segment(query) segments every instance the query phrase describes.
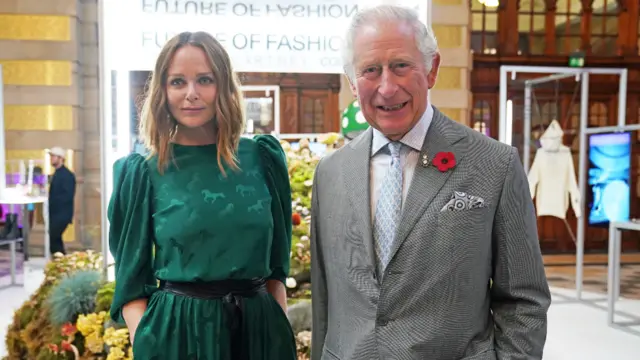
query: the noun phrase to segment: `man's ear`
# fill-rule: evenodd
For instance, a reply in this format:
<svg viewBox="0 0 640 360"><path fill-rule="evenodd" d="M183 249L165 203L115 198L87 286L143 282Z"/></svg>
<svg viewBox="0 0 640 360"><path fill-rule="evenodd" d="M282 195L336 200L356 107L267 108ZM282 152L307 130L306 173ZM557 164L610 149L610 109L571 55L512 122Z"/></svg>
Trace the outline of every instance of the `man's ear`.
<svg viewBox="0 0 640 360"><path fill-rule="evenodd" d="M432 66L431 70L427 76L428 83L429 85L429 89L431 89L435 86L438 74L441 57L440 59L440 53L436 53L432 61Z"/></svg>
<svg viewBox="0 0 640 360"><path fill-rule="evenodd" d="M349 83L349 86L353 95L357 98L357 90L355 84L354 84L349 76L345 74L344 76L346 77Z"/></svg>

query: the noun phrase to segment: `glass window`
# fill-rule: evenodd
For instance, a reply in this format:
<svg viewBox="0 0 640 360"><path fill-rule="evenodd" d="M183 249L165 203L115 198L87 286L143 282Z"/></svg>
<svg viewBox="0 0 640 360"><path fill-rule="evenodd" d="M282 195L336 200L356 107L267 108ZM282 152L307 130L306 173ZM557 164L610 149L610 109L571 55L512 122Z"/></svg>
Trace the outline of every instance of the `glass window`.
<svg viewBox="0 0 640 360"><path fill-rule="evenodd" d="M591 54L599 56L613 56L617 55L618 17L619 13L619 8L616 0L599 0L594 3L593 13L590 28Z"/></svg>
<svg viewBox="0 0 640 360"><path fill-rule="evenodd" d="M544 54L545 48L545 4L543 1L529 0L522 0L518 11L519 55L540 55Z"/></svg>
<svg viewBox="0 0 640 360"><path fill-rule="evenodd" d="M497 34L498 24L498 17L497 6L486 6L478 0L470 0L472 22L471 41L471 48L475 53L484 54L496 54L498 46L498 38Z"/></svg>

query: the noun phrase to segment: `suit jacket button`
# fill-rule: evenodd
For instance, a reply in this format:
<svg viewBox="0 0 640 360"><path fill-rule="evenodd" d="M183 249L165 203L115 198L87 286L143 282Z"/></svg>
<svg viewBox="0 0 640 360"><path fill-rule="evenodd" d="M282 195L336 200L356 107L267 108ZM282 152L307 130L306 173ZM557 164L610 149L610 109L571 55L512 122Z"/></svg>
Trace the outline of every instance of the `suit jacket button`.
<svg viewBox="0 0 640 360"><path fill-rule="evenodd" d="M389 321L383 318L381 318L377 320L377 326L381 326L382 327L387 326L388 322Z"/></svg>

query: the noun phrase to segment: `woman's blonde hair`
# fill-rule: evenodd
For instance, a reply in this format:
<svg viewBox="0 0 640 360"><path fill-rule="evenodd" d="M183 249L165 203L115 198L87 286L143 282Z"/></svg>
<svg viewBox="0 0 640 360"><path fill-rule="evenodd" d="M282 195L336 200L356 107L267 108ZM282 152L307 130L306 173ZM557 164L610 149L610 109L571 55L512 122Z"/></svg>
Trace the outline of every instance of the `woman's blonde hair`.
<svg viewBox="0 0 640 360"><path fill-rule="evenodd" d="M166 89L168 70L174 55L179 49L185 46L193 46L203 50L211 67L217 88L214 124L216 131L218 152L217 157L218 165L223 174L226 174L223 163L235 170L239 170L236 154L237 149L243 130L244 120L243 97L240 88L240 83L232 67L228 53L214 37L204 32L183 32L170 39L162 49L156 61L155 68L147 86L146 97L141 111L140 128L140 133L149 152L149 156L157 156L158 169L162 174L172 156L169 144L177 130L178 123L170 113L167 101Z"/></svg>

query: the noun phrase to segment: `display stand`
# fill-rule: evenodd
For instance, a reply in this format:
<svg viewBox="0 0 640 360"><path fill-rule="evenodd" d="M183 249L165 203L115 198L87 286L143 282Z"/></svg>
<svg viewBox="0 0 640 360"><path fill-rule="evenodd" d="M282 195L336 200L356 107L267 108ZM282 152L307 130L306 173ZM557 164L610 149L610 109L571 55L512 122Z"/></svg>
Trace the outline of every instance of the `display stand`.
<svg viewBox="0 0 640 360"><path fill-rule="evenodd" d="M579 168L578 183L580 191L581 208L585 208L587 167L587 135L601 133L613 132L634 131L640 130L640 124L626 125L626 117L627 69L617 68L581 68L526 66L500 66L500 79L499 136L499 141L511 145L512 114L507 112L507 81L509 74L514 80L518 73L535 73L552 75L532 80L525 82L525 92L524 157L523 162L525 169L529 168L530 145L529 144L531 124L530 108L531 96L531 86L545 82L558 80L570 77L574 77L581 82L579 143ZM588 127L589 97L589 74L612 75L620 76L618 95L617 126L595 127ZM585 230L585 221L581 219L577 223L576 256L576 285L577 299L582 301Z"/></svg>
<svg viewBox="0 0 640 360"><path fill-rule="evenodd" d="M9 245L10 259L10 283L7 285L0 285L0 290L3 290L7 288L19 286L21 285L24 286L24 281L22 284L18 284L16 280L17 272L17 244L23 242L22 238L17 239L7 240L0 240L0 246Z"/></svg>
<svg viewBox="0 0 640 360"><path fill-rule="evenodd" d="M0 286L0 290L9 287L24 285L16 283L17 264L17 244L22 243L23 247L24 260L25 262L30 258L28 253L31 224L29 220L29 212L26 205L39 203L43 204L44 222L45 233L44 240L44 256L47 261L50 259L50 247L48 229L48 200L46 196L24 196L19 194L13 189L4 189L0 198L0 204L5 205L17 206L21 208L23 214L22 227L22 237L14 239L0 240L0 245L9 245L10 249L10 284L6 286Z"/></svg>
<svg viewBox="0 0 640 360"><path fill-rule="evenodd" d="M640 222L611 222L609 228L608 270L607 297L608 306L607 307L607 313L608 325L611 326L615 325L614 317L615 313L615 304L620 296L620 283L621 261L621 230L628 230L640 232Z"/></svg>

